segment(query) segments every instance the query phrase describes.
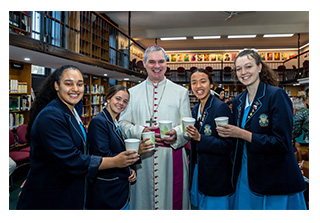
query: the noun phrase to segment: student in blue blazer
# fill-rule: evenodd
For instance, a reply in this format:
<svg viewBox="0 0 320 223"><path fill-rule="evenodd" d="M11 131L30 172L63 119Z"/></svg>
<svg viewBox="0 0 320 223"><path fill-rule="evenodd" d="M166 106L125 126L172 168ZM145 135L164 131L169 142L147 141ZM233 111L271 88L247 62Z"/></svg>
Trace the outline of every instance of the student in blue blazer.
<svg viewBox="0 0 320 223"><path fill-rule="evenodd" d="M229 118L229 123L233 124L233 117L230 109L227 104L223 102L218 98L211 95L210 90L213 86L212 76L205 69L198 69L191 73L190 80L193 93L201 101L192 109L192 117L196 119L195 126L187 126L188 135L191 139L190 171L191 193L191 204L201 210L226 210L231 209L233 189L231 185L231 173L232 167L231 158L231 154L234 148L233 138L223 138L219 136L216 130L215 118L224 116Z"/></svg>
<svg viewBox="0 0 320 223"><path fill-rule="evenodd" d="M85 204L85 186L86 180L92 180L96 177L98 170L112 168L116 166L122 167L131 165L139 159L138 155L135 151L119 154L120 163L114 163L112 159L100 156L90 155L86 155L86 133L79 116L74 107L83 98L84 87L83 75L77 67L71 65L67 65L58 69L49 76L45 81L31 109L30 119L28 125L28 133L27 137L31 143L30 156L30 168L18 202L17 209L44 209L48 210L67 209L83 209Z"/></svg>
<svg viewBox="0 0 320 223"><path fill-rule="evenodd" d="M232 182L234 187L236 188L235 195L234 209L275 209L279 210L290 209L306 209L303 192L306 188L301 171L295 158L292 144L293 112L292 103L284 90L273 86L277 84L273 78L272 71L262 62L259 54L254 50L245 50L240 52L235 61L235 69L238 80L248 88L233 100L233 111L236 121L236 125L220 125L225 128L216 129L222 137L233 137L237 139L233 168Z"/></svg>
<svg viewBox="0 0 320 223"><path fill-rule="evenodd" d="M90 123L88 130L88 136L89 154L107 157L114 157L125 150L125 143L116 118L126 107L129 101L129 93L126 87L119 85L115 85L110 88L106 97L107 104L103 111L93 118ZM130 183L135 182L136 178L135 170L132 169L128 166L121 168L115 168L99 171L96 179L88 184L86 209L118 209L129 210ZM150 145L143 143L149 139L144 139L140 144L139 153L147 152L154 145Z"/></svg>

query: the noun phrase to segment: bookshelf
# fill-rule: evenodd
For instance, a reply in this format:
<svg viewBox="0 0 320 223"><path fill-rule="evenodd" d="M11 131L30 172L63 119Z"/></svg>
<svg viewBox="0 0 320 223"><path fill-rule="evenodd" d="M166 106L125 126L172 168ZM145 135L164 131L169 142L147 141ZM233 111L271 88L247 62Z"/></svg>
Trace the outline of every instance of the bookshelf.
<svg viewBox="0 0 320 223"><path fill-rule="evenodd" d="M84 11L80 13L80 53L109 63L109 26L107 22L92 12Z"/></svg>
<svg viewBox="0 0 320 223"><path fill-rule="evenodd" d="M31 30L31 12L25 11L9 11L9 31L12 31L21 35L23 35L31 37Z"/></svg>
<svg viewBox="0 0 320 223"><path fill-rule="evenodd" d="M31 106L31 64L24 63L12 61L9 61L9 129L14 130L20 125L28 123L29 113Z"/></svg>
<svg viewBox="0 0 320 223"><path fill-rule="evenodd" d="M92 118L101 112L105 102L105 97L108 91L109 87L109 79L105 77L92 75L90 74L84 74L85 90L83 101L82 115L81 115L85 120L86 128L89 124Z"/></svg>

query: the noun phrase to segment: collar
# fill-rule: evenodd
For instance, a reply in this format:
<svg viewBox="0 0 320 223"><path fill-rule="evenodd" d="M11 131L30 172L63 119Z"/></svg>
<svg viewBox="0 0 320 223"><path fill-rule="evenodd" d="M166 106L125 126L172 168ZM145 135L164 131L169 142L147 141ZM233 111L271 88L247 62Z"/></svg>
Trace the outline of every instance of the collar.
<svg viewBox="0 0 320 223"><path fill-rule="evenodd" d="M157 83L152 82L149 77L146 79L147 84L153 85L154 87L159 86L161 86L165 84L166 82L166 77L164 76L163 80Z"/></svg>

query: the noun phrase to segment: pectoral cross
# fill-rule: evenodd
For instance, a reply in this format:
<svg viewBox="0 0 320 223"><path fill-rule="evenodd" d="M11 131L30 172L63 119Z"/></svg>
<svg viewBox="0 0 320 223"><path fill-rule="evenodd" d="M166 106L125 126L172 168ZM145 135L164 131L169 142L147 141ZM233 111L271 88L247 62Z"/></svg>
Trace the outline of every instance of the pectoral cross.
<svg viewBox="0 0 320 223"><path fill-rule="evenodd" d="M151 117L149 121L147 121L145 122L149 124L149 127L152 127L153 123L156 123L156 121L154 121L152 117Z"/></svg>

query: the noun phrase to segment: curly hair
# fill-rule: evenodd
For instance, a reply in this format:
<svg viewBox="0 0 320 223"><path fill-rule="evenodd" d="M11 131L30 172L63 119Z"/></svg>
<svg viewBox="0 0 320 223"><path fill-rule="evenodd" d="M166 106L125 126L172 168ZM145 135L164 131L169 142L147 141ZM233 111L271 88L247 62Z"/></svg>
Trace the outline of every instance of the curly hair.
<svg viewBox="0 0 320 223"><path fill-rule="evenodd" d="M252 50L242 50L237 56L234 63L234 66L236 66L236 62L239 57L247 56L248 58L249 59L250 59L249 56L251 56L255 61L257 65L262 64L262 68L260 74L259 72L260 81L274 86L278 86L278 82L275 77L275 75L272 69L262 61L260 56L256 51ZM237 78L235 71L233 74L235 79ZM234 70L236 70L235 68Z"/></svg>
<svg viewBox="0 0 320 223"><path fill-rule="evenodd" d="M34 103L33 102L32 106L30 110L29 119L27 130L26 138L29 143L30 143L31 139L31 134L30 136L32 126L34 121L43 108L53 100L57 98L57 92L54 86L55 81L59 86L60 84L60 80L61 76L65 70L69 69L78 70L82 75L82 73L79 68L73 65L65 65L56 70L47 77L42 84L39 92Z"/></svg>

